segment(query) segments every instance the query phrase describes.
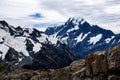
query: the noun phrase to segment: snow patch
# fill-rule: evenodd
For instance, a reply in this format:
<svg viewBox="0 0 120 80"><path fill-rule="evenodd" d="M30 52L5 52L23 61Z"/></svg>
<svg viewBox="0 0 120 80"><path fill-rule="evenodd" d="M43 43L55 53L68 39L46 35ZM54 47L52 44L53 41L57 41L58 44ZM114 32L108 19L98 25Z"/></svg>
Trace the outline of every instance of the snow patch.
<svg viewBox="0 0 120 80"><path fill-rule="evenodd" d="M10 34L4 30L2 29L0 29L0 37L2 37L2 38L10 36Z"/></svg>
<svg viewBox="0 0 120 80"><path fill-rule="evenodd" d="M33 32L33 28L30 28L28 29L30 34Z"/></svg>
<svg viewBox="0 0 120 80"><path fill-rule="evenodd" d="M77 42L81 42L84 38L82 38L83 33L82 33L74 40L77 40Z"/></svg>
<svg viewBox="0 0 120 80"><path fill-rule="evenodd" d="M35 43L33 49L33 51L37 52L41 50L42 45L39 43Z"/></svg>
<svg viewBox="0 0 120 80"><path fill-rule="evenodd" d="M29 56L29 54L27 50L26 51L26 46L24 42L22 41L24 40L19 40L11 38L8 42L7 44L11 47L15 49L16 51L21 52L26 56Z"/></svg>
<svg viewBox="0 0 120 80"><path fill-rule="evenodd" d="M55 35L49 36L48 36L45 34L41 34L41 37L36 38L42 43L45 43L49 41L53 44L57 44L58 39L55 37L53 36Z"/></svg>
<svg viewBox="0 0 120 80"><path fill-rule="evenodd" d="M33 28L23 28L24 32L24 34L23 35L27 37L31 35L30 34L33 32ZM29 32L26 32L27 31Z"/></svg>
<svg viewBox="0 0 120 80"><path fill-rule="evenodd" d="M116 36L113 36L110 38L105 39L106 43L108 43Z"/></svg>
<svg viewBox="0 0 120 80"><path fill-rule="evenodd" d="M114 44L116 40L115 40L111 43Z"/></svg>
<svg viewBox="0 0 120 80"><path fill-rule="evenodd" d="M93 37L90 38L89 42L95 44L102 38L102 34L98 34L97 36Z"/></svg>
<svg viewBox="0 0 120 80"><path fill-rule="evenodd" d="M73 17L73 21L78 22L80 22L84 20L82 17Z"/></svg>
<svg viewBox="0 0 120 80"><path fill-rule="evenodd" d="M68 36L61 39L63 43L67 44L67 41L68 37Z"/></svg>
<svg viewBox="0 0 120 80"><path fill-rule="evenodd" d="M3 44L0 45L0 51L3 53L0 53L0 58L2 58L2 61L4 59L9 49L9 47Z"/></svg>
<svg viewBox="0 0 120 80"><path fill-rule="evenodd" d="M29 53L27 52L27 50L26 50L26 46L25 47L24 40L26 39L24 37L17 37L16 38L12 36L10 36L10 34L4 30L0 29L1 34L0 34L0 38L4 38L5 40L4 44L8 45L9 46L13 48L17 51L19 52L22 52L24 55L29 56ZM6 49L8 49L6 48ZM1 45L2 46L2 45ZM7 51L7 50L6 51Z"/></svg>
<svg viewBox="0 0 120 80"><path fill-rule="evenodd" d="M41 37L36 38L42 43L44 43L48 40L46 40L48 36L44 34L41 34Z"/></svg>
<svg viewBox="0 0 120 80"><path fill-rule="evenodd" d="M120 40L118 41L119 43L120 41Z"/></svg>
<svg viewBox="0 0 120 80"><path fill-rule="evenodd" d="M24 36L28 37L29 35L29 33L25 32L24 32L23 36Z"/></svg>
<svg viewBox="0 0 120 80"><path fill-rule="evenodd" d="M58 39L54 37L51 37L47 39L51 42L53 43L51 44L57 44Z"/></svg>
<svg viewBox="0 0 120 80"><path fill-rule="evenodd" d="M80 42L84 40L88 35L89 34L91 33L90 32L86 33L83 37L83 33L82 33L76 38L74 39L77 40L77 42Z"/></svg>
<svg viewBox="0 0 120 80"><path fill-rule="evenodd" d="M85 20L82 20L81 23L81 25L85 23Z"/></svg>
<svg viewBox="0 0 120 80"><path fill-rule="evenodd" d="M39 42L35 43L33 40L29 39L32 43L34 45L33 50L35 52L36 52L40 51L42 46L41 43L37 43Z"/></svg>
<svg viewBox="0 0 120 80"><path fill-rule="evenodd" d="M19 58L19 62L22 61L22 58Z"/></svg>
<svg viewBox="0 0 120 80"><path fill-rule="evenodd" d="M30 35L33 31L33 28L25 28L24 26L23 30L27 30Z"/></svg>
<svg viewBox="0 0 120 80"><path fill-rule="evenodd" d="M80 29L79 28L78 24L77 26L76 24L75 26L67 31L68 33L72 31Z"/></svg>

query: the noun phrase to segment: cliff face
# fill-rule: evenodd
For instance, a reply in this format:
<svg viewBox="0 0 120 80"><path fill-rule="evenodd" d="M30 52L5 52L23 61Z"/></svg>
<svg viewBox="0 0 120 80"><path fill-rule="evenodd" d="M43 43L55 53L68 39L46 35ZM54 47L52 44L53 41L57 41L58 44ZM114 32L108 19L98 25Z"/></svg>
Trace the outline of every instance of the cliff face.
<svg viewBox="0 0 120 80"><path fill-rule="evenodd" d="M85 60L85 64L84 67L83 67L79 70L77 70L76 75L75 75L71 78L74 78L71 80L120 80L120 46L117 46L113 48L108 51L98 52L92 53L94 54L89 54Z"/></svg>
<svg viewBox="0 0 120 80"><path fill-rule="evenodd" d="M81 60L75 61L68 66L60 69L41 70L34 71L26 70L15 69L1 66L0 69L0 80L31 80L120 80L120 46L116 46L108 51L98 52L92 53L94 54L89 54L86 58Z"/></svg>

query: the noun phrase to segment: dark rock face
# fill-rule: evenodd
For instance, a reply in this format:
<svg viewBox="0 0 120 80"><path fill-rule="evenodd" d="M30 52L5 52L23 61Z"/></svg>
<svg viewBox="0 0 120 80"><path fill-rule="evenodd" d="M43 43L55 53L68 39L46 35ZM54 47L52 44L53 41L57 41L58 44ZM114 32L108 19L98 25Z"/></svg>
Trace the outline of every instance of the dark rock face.
<svg viewBox="0 0 120 80"><path fill-rule="evenodd" d="M108 57L109 55L108 60L108 66L109 72L114 74L115 75L120 73L120 46L116 46L118 47L115 47L108 52L109 53Z"/></svg>
<svg viewBox="0 0 120 80"><path fill-rule="evenodd" d="M120 80L120 61L120 46L116 46L108 51L96 52L92 54L88 55L86 59L79 60L72 62L69 66L59 69L46 69L33 71L29 70L18 69L7 67L0 65L0 80L31 80Z"/></svg>
<svg viewBox="0 0 120 80"><path fill-rule="evenodd" d="M70 18L65 24L61 25L62 26L48 28L45 33L48 35L53 36L59 39L65 43L67 45L74 51L80 55L82 59L83 58L84 58L89 54L93 52L98 51L106 50L112 47L120 44L120 34L114 34L112 31L101 28L99 26L95 25L91 25L86 21L83 19L79 20L74 18Z"/></svg>
<svg viewBox="0 0 120 80"><path fill-rule="evenodd" d="M5 64L12 67L20 68L31 69L33 70L45 68L46 69L56 68L60 68L69 65L73 60L77 59L77 54L70 50L70 48L65 45L65 44L61 42L57 39L56 38L52 38L48 36L43 32L39 31L38 30L33 28L34 29L28 28L21 28L20 26L16 27L16 28L10 25L6 22L4 21L0 21L0 33L1 31L0 38L0 64Z"/></svg>
<svg viewBox="0 0 120 80"><path fill-rule="evenodd" d="M119 80L120 78L120 73L119 75L120 71L120 64L119 60L120 62L120 57L119 52L120 54L119 50L120 52L120 46L117 46L115 47L110 50L105 52L106 51L100 52L96 52L87 56L87 58L85 60L85 69L78 74L85 74L81 76L82 75L78 75L84 79L80 79L80 80L84 80L88 79L93 80ZM75 80L77 80L76 78Z"/></svg>
<svg viewBox="0 0 120 80"><path fill-rule="evenodd" d="M53 45L47 44L43 44L43 46L41 50L37 53L33 55L34 59L33 58L33 63L29 65L24 65L23 68L28 69L34 69L32 70L43 69L41 68L45 69L54 68L59 68L64 67L68 65L73 61L76 56L73 52L69 50L69 47L68 49L66 45L66 47L62 45L57 48L56 49ZM71 54L68 53L71 52ZM64 51L64 55L63 53Z"/></svg>
<svg viewBox="0 0 120 80"><path fill-rule="evenodd" d="M104 53L106 52L98 52L98 53L92 54L89 55L86 59L86 76L88 76L94 79L95 77L95 80L98 79L99 80L103 80L101 79L105 80L108 78L106 77L107 75L108 68L107 67L106 58L104 54ZM101 54L99 55L98 56L99 53ZM102 55L101 53L102 53L103 53Z"/></svg>

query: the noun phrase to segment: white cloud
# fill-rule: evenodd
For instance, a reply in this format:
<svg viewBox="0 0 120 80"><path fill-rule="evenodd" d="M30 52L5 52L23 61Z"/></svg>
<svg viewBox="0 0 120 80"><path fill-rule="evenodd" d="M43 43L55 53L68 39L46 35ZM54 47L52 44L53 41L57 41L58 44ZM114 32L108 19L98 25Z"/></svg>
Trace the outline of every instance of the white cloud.
<svg viewBox="0 0 120 80"><path fill-rule="evenodd" d="M103 27L103 28L107 28L113 30L114 28L114 32L120 32L120 5L120 0L1 0L0 7L0 20L5 20L9 22L11 24L15 25L15 26L19 25L24 26L32 26L33 24L44 23L52 23L64 22L70 17L77 16L85 18L85 20L86 20L93 24L97 24ZM29 16L34 14L36 13L40 13L43 17L43 18L36 19ZM118 29L115 29L116 28Z"/></svg>
<svg viewBox="0 0 120 80"><path fill-rule="evenodd" d="M26 17L27 15L31 15L30 14L35 12L36 10L35 9L37 8L36 4L37 6L38 2L33 0L3 0L2 2L1 0L0 8L0 12L1 14L0 15L4 17L10 18L14 18L17 19L15 18L21 19L19 18Z"/></svg>
<svg viewBox="0 0 120 80"><path fill-rule="evenodd" d="M94 0L81 0L85 3L83 4L90 5L99 5L105 2L105 0L96 0L98 1Z"/></svg>
<svg viewBox="0 0 120 80"><path fill-rule="evenodd" d="M119 5L108 6L103 10L108 14L120 14L120 3Z"/></svg>

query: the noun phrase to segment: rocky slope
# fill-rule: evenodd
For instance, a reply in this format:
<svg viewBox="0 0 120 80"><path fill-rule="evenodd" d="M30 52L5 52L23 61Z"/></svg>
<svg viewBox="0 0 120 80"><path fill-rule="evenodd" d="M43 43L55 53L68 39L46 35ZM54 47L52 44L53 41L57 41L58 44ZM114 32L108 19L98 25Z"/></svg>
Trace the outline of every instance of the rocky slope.
<svg viewBox="0 0 120 80"><path fill-rule="evenodd" d="M86 59L82 59L82 60L75 61L68 66L64 68L58 69L53 69L45 70L47 69L34 71L26 70L21 69L23 70L13 68L5 67L1 65L0 68L0 80L120 80L120 46L117 46L107 51L96 52L88 55Z"/></svg>
<svg viewBox="0 0 120 80"><path fill-rule="evenodd" d="M58 68L66 66L70 64L77 56L74 52L73 52L64 44L58 40L59 39L49 37L45 34L44 33L37 30L38 29L16 27L16 28L10 25L6 22L4 21L0 21L0 64L5 64L14 67L30 69L34 69L47 68Z"/></svg>
<svg viewBox="0 0 120 80"><path fill-rule="evenodd" d="M104 29L96 25L92 25L88 23L88 22L83 19L79 18L70 18L66 23L60 26L54 27L50 27L46 30L46 34L47 34L53 37L57 38L63 42L67 45L74 51L79 54L82 58L84 58L90 53L97 51L106 50L112 47L120 44L120 34L116 34L109 30Z"/></svg>

